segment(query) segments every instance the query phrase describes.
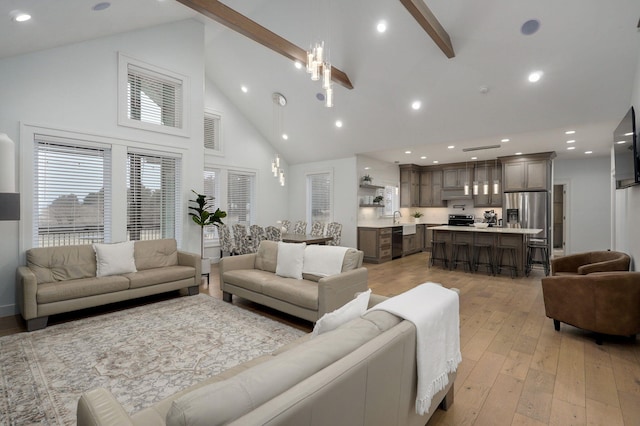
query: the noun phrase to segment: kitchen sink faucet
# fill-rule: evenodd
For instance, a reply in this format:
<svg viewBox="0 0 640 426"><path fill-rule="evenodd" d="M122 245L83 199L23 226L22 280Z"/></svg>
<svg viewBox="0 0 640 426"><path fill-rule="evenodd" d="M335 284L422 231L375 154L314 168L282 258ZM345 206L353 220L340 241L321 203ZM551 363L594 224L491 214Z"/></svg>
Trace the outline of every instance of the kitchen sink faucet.
<svg viewBox="0 0 640 426"><path fill-rule="evenodd" d="M399 219L396 219L396 213L400 216L398 217L402 217L402 215L400 211L394 211L393 216L393 224L397 224L399 223Z"/></svg>

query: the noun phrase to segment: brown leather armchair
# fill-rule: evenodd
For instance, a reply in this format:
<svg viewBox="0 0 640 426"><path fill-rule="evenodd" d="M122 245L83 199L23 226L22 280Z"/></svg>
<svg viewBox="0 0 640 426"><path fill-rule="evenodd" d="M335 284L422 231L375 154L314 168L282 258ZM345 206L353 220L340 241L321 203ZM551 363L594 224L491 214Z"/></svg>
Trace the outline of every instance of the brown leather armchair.
<svg viewBox="0 0 640 426"><path fill-rule="evenodd" d="M596 272L619 271L628 271L630 264L630 257L625 253L614 251L593 251L582 253L574 254L552 259L551 262L551 275L583 275Z"/></svg>
<svg viewBox="0 0 640 426"><path fill-rule="evenodd" d="M635 337L640 331L640 272L619 272L603 272L569 276L553 276L542 278L542 287L546 316L553 319L555 330L560 331L560 321L596 333L596 342L601 345L603 334Z"/></svg>

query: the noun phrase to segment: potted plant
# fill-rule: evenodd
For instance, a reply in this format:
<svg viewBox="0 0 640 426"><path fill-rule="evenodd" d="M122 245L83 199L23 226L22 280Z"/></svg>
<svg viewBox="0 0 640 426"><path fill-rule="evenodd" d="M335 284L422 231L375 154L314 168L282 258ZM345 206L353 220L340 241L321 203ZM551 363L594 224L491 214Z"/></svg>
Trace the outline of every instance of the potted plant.
<svg viewBox="0 0 640 426"><path fill-rule="evenodd" d="M195 204L189 206L189 215L192 219L201 229L200 235L201 243L202 274L209 274L211 266L210 259L204 257L204 227L213 225L217 226L223 223L221 219L226 217L227 213L217 208L215 212L211 213L213 197L209 197L192 190L192 191L196 196L196 200L189 200L189 202Z"/></svg>
<svg viewBox="0 0 640 426"><path fill-rule="evenodd" d="M419 211L414 211L416 212L412 213L412 217L414 218L414 222L419 223L420 223L421 219L420 218L424 215L423 213Z"/></svg>
<svg viewBox="0 0 640 426"><path fill-rule="evenodd" d="M362 179L364 184L368 184L371 185L372 183L372 177L368 174L364 176L363 177Z"/></svg>
<svg viewBox="0 0 640 426"><path fill-rule="evenodd" d="M379 195L375 197L374 196L373 203L376 204L380 204L383 200L384 199L383 196Z"/></svg>

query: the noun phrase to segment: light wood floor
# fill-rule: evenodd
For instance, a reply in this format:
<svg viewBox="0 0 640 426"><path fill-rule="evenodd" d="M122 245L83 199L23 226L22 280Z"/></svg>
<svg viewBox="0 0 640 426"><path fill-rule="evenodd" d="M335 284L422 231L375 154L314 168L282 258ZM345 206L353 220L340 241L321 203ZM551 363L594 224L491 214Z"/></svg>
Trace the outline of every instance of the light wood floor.
<svg viewBox="0 0 640 426"><path fill-rule="evenodd" d="M461 344L463 360L458 369L454 403L448 411L437 410L428 426L443 425L607 425L640 425L640 341L606 336L602 346L596 345L593 334L562 324L560 333L555 331L551 320L545 317L540 281L543 272L535 270L529 278L490 277L483 273L472 274L427 267L428 253L421 253L378 265L365 264L369 271L369 285L375 293L388 296L396 295L426 281L438 282L449 288L460 288ZM234 304L255 311L303 330L310 330L313 324L234 297ZM0 318L0 335L24 331L22 320L17 317ZM221 298L215 264L210 285L201 287L200 291ZM67 320L52 318L53 322Z"/></svg>

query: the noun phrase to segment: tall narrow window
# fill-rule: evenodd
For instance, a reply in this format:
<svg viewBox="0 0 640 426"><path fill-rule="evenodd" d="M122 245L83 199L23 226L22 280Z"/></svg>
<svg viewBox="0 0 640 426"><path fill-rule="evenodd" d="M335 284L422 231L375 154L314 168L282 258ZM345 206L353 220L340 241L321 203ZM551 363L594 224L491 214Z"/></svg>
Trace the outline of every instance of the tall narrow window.
<svg viewBox="0 0 640 426"><path fill-rule="evenodd" d="M129 240L146 240L164 238L175 238L179 240L179 236L177 232L180 228L180 159L178 158L129 151L128 155L127 168L127 228Z"/></svg>
<svg viewBox="0 0 640 426"><path fill-rule="evenodd" d="M228 186L227 190L228 208L227 213L228 222L232 224L237 223L241 223L247 225L253 224L255 220L255 174L235 171L228 171Z"/></svg>
<svg viewBox="0 0 640 426"><path fill-rule="evenodd" d="M204 117L204 147L214 153L222 153L221 131L221 119L220 115L208 112L205 112Z"/></svg>
<svg viewBox="0 0 640 426"><path fill-rule="evenodd" d="M204 195L214 198L210 203L211 207L209 210L212 214L218 208L220 208L220 169L206 169L204 172ZM214 241L218 239L217 226L207 226L204 230L204 235L205 243ZM222 220L226 223L226 219Z"/></svg>
<svg viewBox="0 0 640 426"><path fill-rule="evenodd" d="M34 209L33 222L34 247L43 247L110 242L110 213L111 194L110 187L111 153L110 148L80 144L75 140L68 140L40 135L36 135L34 149Z"/></svg>
<svg viewBox="0 0 640 426"><path fill-rule="evenodd" d="M330 172L325 172L321 173L307 174L307 220L311 225L314 221L325 222L330 222L332 219L332 181Z"/></svg>
<svg viewBox="0 0 640 426"><path fill-rule="evenodd" d="M393 216L394 211L399 210L399 191L398 187L394 186L386 185L383 190L377 190L376 195L383 195L384 201L383 216ZM382 193L378 192L382 191Z"/></svg>

